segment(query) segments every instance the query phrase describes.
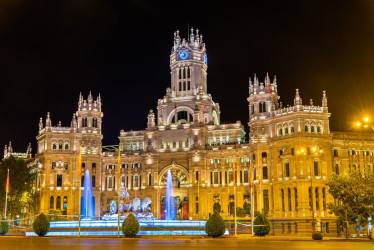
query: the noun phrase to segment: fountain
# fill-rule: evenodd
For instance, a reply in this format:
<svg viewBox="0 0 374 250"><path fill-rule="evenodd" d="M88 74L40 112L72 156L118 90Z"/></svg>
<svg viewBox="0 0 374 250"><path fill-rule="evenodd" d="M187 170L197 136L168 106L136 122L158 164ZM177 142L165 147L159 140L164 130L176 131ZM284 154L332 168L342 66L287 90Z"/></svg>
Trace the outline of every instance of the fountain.
<svg viewBox="0 0 374 250"><path fill-rule="evenodd" d="M83 194L81 198L81 217L82 215L84 219L91 219L94 215L95 217L95 200L92 194L92 186L90 174L88 170L86 170L84 175L83 184L84 189Z"/></svg>
<svg viewBox="0 0 374 250"><path fill-rule="evenodd" d="M173 185L173 181L170 169L167 172L166 194L165 201L165 220L175 220L175 206L174 202Z"/></svg>

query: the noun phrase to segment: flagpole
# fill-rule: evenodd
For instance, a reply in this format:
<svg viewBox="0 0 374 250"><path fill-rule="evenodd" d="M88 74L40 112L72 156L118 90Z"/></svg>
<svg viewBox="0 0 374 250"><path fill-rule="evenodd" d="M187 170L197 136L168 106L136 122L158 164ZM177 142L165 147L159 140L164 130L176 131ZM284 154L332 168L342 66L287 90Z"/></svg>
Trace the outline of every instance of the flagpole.
<svg viewBox="0 0 374 250"><path fill-rule="evenodd" d="M236 174L235 163L236 159L234 154L233 166L233 170L234 176L233 174L234 190L234 220L235 232L235 236L237 236L237 229L236 212Z"/></svg>
<svg viewBox="0 0 374 250"><path fill-rule="evenodd" d="M117 229L118 237L120 237L120 196L121 178L121 161L120 156L121 158L120 151L120 144L118 148L118 154L117 167L118 177L117 175L118 181L117 179L118 191L117 189L118 193L117 209L118 219L118 227Z"/></svg>
<svg viewBox="0 0 374 250"><path fill-rule="evenodd" d="M254 196L253 198L254 192L254 170L255 166L254 165L254 161L252 165L251 183L251 206L252 214L251 218L252 224L252 236L254 236Z"/></svg>
<svg viewBox="0 0 374 250"><path fill-rule="evenodd" d="M79 149L78 162L78 176L79 186L78 184L79 196L78 195L79 205L78 212L79 218L79 223L78 227L79 237L81 236L81 167L82 163L81 156L81 145Z"/></svg>
<svg viewBox="0 0 374 250"><path fill-rule="evenodd" d="M7 217L7 197L9 190L9 169L7 169L7 177L6 190L6 194L5 209L5 221Z"/></svg>

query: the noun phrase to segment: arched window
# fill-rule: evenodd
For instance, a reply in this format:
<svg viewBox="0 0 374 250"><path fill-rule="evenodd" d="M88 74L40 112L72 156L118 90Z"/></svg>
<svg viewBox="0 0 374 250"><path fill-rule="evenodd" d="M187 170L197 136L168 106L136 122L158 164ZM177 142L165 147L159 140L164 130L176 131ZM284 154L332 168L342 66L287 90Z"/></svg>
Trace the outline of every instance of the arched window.
<svg viewBox="0 0 374 250"><path fill-rule="evenodd" d="M308 132L309 130L309 126L307 125L305 125L305 132Z"/></svg>
<svg viewBox="0 0 374 250"><path fill-rule="evenodd" d="M195 180L198 181L199 181L199 173L197 170L195 173Z"/></svg>
<svg viewBox="0 0 374 250"><path fill-rule="evenodd" d="M189 67L187 73L187 78L190 78L191 70Z"/></svg>
<svg viewBox="0 0 374 250"><path fill-rule="evenodd" d="M148 175L148 185L151 186L152 184L152 176L150 172Z"/></svg>
<svg viewBox="0 0 374 250"><path fill-rule="evenodd" d="M92 182L91 180L92 184L91 182L93 189L96 185L96 180L94 174L92 177Z"/></svg>
<svg viewBox="0 0 374 250"><path fill-rule="evenodd" d="M67 143L65 143L65 150L69 150L69 144Z"/></svg>
<svg viewBox="0 0 374 250"><path fill-rule="evenodd" d="M57 174L57 182L56 180L57 185L55 186L60 187L62 186L62 174Z"/></svg>
<svg viewBox="0 0 374 250"><path fill-rule="evenodd" d="M228 172L229 179L229 183L233 183L233 172L234 171L230 170Z"/></svg>
<svg viewBox="0 0 374 250"><path fill-rule="evenodd" d="M55 169L56 167L56 162L52 162L52 169Z"/></svg>
<svg viewBox="0 0 374 250"><path fill-rule="evenodd" d="M87 127L87 118L82 118L82 127Z"/></svg>
<svg viewBox="0 0 374 250"><path fill-rule="evenodd" d="M50 209L54 209L54 198L52 195L50 198Z"/></svg>
<svg viewBox="0 0 374 250"><path fill-rule="evenodd" d="M108 178L108 188L112 188L112 178L110 175Z"/></svg>
<svg viewBox="0 0 374 250"><path fill-rule="evenodd" d="M283 129L281 128L279 128L279 133L277 133L281 136L283 133Z"/></svg>
<svg viewBox="0 0 374 250"><path fill-rule="evenodd" d="M294 126L291 126L290 129L292 135L294 132Z"/></svg>
<svg viewBox="0 0 374 250"><path fill-rule="evenodd" d="M96 173L96 163L92 163L92 173Z"/></svg>
<svg viewBox="0 0 374 250"><path fill-rule="evenodd" d="M179 79L181 79L182 75L181 68L179 68L179 72L178 76L179 74Z"/></svg>
<svg viewBox="0 0 374 250"><path fill-rule="evenodd" d="M310 210L312 210L312 189L310 186L308 190L309 190L309 202Z"/></svg>
<svg viewBox="0 0 374 250"><path fill-rule="evenodd" d="M93 122L92 127L97 128L97 123L98 125L97 118L93 118L92 122L92 124Z"/></svg>
<svg viewBox="0 0 374 250"><path fill-rule="evenodd" d="M317 186L315 189L315 193L316 207L317 210L320 210L319 203L320 203L319 200L319 196L318 192L319 190Z"/></svg>
<svg viewBox="0 0 374 250"><path fill-rule="evenodd" d="M63 150L63 145L61 141L59 144L59 150Z"/></svg>
<svg viewBox="0 0 374 250"><path fill-rule="evenodd" d="M323 210L326 210L326 196L325 189L323 186L322 190L323 204Z"/></svg>
<svg viewBox="0 0 374 250"><path fill-rule="evenodd" d="M67 209L68 200L67 196L64 196L63 201L63 209Z"/></svg>
<svg viewBox="0 0 374 250"><path fill-rule="evenodd" d="M269 211L269 193L267 189L266 188L263 192L263 198L264 208L264 212L266 215Z"/></svg>
<svg viewBox="0 0 374 250"><path fill-rule="evenodd" d="M314 161L314 176L318 176L319 175L318 162L316 161Z"/></svg>
<svg viewBox="0 0 374 250"><path fill-rule="evenodd" d="M321 133L321 127L319 126L317 126L317 133Z"/></svg>
<svg viewBox="0 0 374 250"><path fill-rule="evenodd" d="M291 191L289 187L288 190L288 210L291 211L292 211L291 195Z"/></svg>
<svg viewBox="0 0 374 250"><path fill-rule="evenodd" d="M183 68L183 79L187 78L186 77L186 68Z"/></svg>
<svg viewBox="0 0 374 250"><path fill-rule="evenodd" d="M81 178L81 187L84 187L84 175L82 175Z"/></svg>
<svg viewBox="0 0 374 250"><path fill-rule="evenodd" d="M61 208L61 198L59 195L56 200L56 210L60 210Z"/></svg>
<svg viewBox="0 0 374 250"><path fill-rule="evenodd" d="M57 150L57 146L56 142L53 142L52 146L52 150Z"/></svg>
<svg viewBox="0 0 374 250"><path fill-rule="evenodd" d="M315 131L315 126L311 126L311 132L314 133Z"/></svg>
<svg viewBox="0 0 374 250"><path fill-rule="evenodd" d="M288 127L286 127L285 130L285 135L289 134L288 133Z"/></svg>

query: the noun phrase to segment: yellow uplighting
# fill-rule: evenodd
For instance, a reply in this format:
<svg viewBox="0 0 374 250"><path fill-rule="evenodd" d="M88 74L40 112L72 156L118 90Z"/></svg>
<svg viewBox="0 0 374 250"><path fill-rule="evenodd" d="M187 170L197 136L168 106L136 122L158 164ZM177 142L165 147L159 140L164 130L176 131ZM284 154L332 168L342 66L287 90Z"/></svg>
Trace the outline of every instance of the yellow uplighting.
<svg viewBox="0 0 374 250"><path fill-rule="evenodd" d="M367 118L366 116L364 119L365 122L368 122L369 120L368 116Z"/></svg>
<svg viewBox="0 0 374 250"><path fill-rule="evenodd" d="M304 149L301 149L301 152L304 153Z"/></svg>
<svg viewBox="0 0 374 250"><path fill-rule="evenodd" d="M358 122L357 121L356 126L361 126L361 124L362 123Z"/></svg>
<svg viewBox="0 0 374 250"><path fill-rule="evenodd" d="M369 126L366 124L363 126L366 128Z"/></svg>
<svg viewBox="0 0 374 250"><path fill-rule="evenodd" d="M317 150L316 147L313 147L312 150L315 151Z"/></svg>

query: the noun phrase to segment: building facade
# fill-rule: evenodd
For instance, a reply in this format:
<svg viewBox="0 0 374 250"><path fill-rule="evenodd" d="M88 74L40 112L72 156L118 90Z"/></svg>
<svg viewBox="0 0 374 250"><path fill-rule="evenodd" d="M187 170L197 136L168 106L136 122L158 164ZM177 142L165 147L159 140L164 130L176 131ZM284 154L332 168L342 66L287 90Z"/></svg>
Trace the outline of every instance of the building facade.
<svg viewBox="0 0 374 250"><path fill-rule="evenodd" d="M53 126L49 112L45 121L41 119L39 124L37 161L39 165L38 188L40 195L39 212L48 213L52 210L63 210L70 215L78 214L78 190L81 177L77 173L79 148L82 147L82 174L89 170L92 179L95 213L98 217L109 211L110 202L117 199L118 181L131 197L148 198L152 200L152 212L156 218L164 218L166 175L169 169L172 174L177 219L206 219L213 211L213 203L220 203L224 219L232 219L235 203L237 207L245 207L245 214L251 213L248 204L252 204L253 211L266 213L273 223L272 234L310 233L312 221L316 222L320 230L324 226L326 233L336 233L335 216L328 213L327 204L333 202L324 183L334 174L343 174L352 169L367 168L373 170L374 137L369 134L330 132L326 92L322 92L322 105L315 105L311 99L309 105L304 105L297 89L293 106L284 107L279 101L276 77L271 81L267 74L262 83L256 76L249 83L249 132L247 142L244 128L240 121L224 125L220 121L220 107L208 92L207 83L208 63L205 44L198 30L192 30L188 39L181 39L178 31L174 33L174 41L170 57L171 84L162 98L157 100L156 112L149 110L146 129L139 131L119 131L119 143L121 166L117 164L117 152L102 146L102 113L100 94L95 101L90 92L86 101L80 94L77 110L69 127ZM117 175L118 167L122 173L119 181Z"/></svg>

